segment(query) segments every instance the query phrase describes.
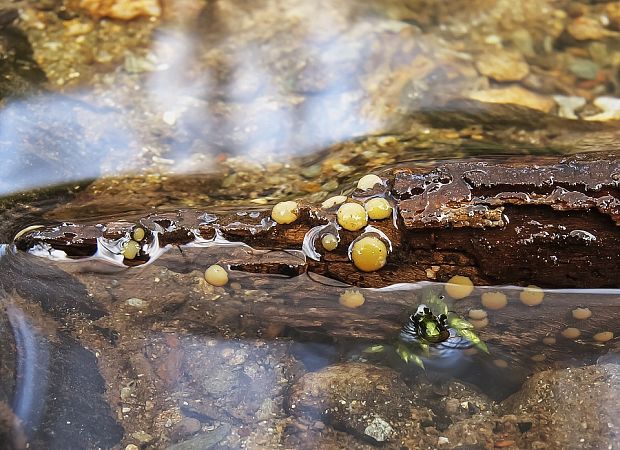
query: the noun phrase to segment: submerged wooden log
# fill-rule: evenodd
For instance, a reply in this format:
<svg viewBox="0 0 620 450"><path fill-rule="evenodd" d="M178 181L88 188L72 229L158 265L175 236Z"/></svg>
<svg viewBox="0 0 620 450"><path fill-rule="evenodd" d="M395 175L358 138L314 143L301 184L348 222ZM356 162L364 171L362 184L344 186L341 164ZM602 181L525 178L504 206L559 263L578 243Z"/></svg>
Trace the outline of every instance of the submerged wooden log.
<svg viewBox="0 0 620 450"><path fill-rule="evenodd" d="M123 261L129 266L147 262L159 247L185 244L210 245L224 240L244 243L256 249L304 250L291 260L291 255L246 261L222 260L237 269L291 275L309 270L350 284L366 287L379 287L401 282L444 281L455 275L467 275L478 285L513 284L535 284L545 287L599 288L620 286L620 158L613 154L585 154L562 158L542 157L499 161L483 160L439 164L433 168L401 167L382 173L384 182L367 191L355 190L349 198L359 202L377 196L388 198L396 211L392 220L372 221L365 232L377 233L390 242L392 248L386 266L375 272L360 272L348 258L349 246L365 231L351 232L335 227L337 206L329 208L299 204L299 218L290 225L276 224L270 217L270 210L213 214L204 211L186 210L170 214L152 214L140 220L138 225L148 231L143 250L135 259ZM114 222L103 225L64 224L40 228L22 234L14 241L19 249L44 251L61 250L70 258L100 255L105 248L128 239L136 223ZM331 253L322 249L318 238L328 230L339 233L339 247Z"/></svg>

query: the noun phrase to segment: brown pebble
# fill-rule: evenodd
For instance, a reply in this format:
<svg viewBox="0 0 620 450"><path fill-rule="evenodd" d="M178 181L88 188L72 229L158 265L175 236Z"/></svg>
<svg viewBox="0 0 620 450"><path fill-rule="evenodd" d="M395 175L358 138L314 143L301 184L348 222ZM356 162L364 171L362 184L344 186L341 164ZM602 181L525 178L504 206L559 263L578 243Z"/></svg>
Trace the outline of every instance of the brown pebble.
<svg viewBox="0 0 620 450"><path fill-rule="evenodd" d="M515 444L517 443L513 440L509 440L501 439L503 440L499 440L494 443L494 447L499 448L503 448L513 446L517 445Z"/></svg>
<svg viewBox="0 0 620 450"><path fill-rule="evenodd" d="M179 440L186 437L190 436L196 433L201 430L202 426L200 421L194 418L185 417L179 422L175 425L172 431L172 435L174 440Z"/></svg>

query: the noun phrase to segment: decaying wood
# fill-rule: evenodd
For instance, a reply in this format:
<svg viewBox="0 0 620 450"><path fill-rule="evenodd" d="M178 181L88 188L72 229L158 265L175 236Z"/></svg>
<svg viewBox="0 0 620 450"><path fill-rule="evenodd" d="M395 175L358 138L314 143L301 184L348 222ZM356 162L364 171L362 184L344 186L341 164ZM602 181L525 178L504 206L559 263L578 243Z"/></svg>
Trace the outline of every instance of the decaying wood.
<svg viewBox="0 0 620 450"><path fill-rule="evenodd" d="M323 252L319 262L299 254L290 261L290 256L245 262L221 261L242 270L292 275L309 271L351 284L366 287L379 287L401 282L444 281L457 274L469 276L478 285L511 284L535 284L545 287L576 287L583 288L620 287L620 158L612 154L584 154L561 159L550 157L497 162L491 160L439 164L433 169L410 167L392 169L383 174L385 185L366 192L356 191L350 196L359 201L371 196L383 195L393 200L396 212L394 220L371 221L371 225L385 234L391 241L393 248L385 267L377 272L365 273L356 269L348 259L348 247L361 233L339 230L341 242L335 252ZM270 218L269 209L248 214L233 213L213 215L205 211L184 210L173 214L152 214L139 221L142 226L157 234L160 246L189 244L198 237L207 242L215 237L246 244L256 249L277 249L300 250L305 236L312 228L334 222L337 207L326 210L314 205L300 205L300 218L291 225L276 225ZM17 238L16 247L26 250L42 244L63 251L70 257L83 257L96 254L98 237L114 240L126 235L137 223L115 222L102 225L63 224L39 229ZM145 254L132 261L125 261L129 266L144 263L150 257Z"/></svg>

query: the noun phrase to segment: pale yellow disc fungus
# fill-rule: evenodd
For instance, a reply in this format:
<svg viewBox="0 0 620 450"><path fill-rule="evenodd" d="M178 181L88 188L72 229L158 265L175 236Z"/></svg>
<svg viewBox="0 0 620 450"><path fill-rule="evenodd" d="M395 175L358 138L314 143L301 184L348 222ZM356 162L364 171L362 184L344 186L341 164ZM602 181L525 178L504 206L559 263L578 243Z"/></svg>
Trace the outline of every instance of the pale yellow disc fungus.
<svg viewBox="0 0 620 450"><path fill-rule="evenodd" d="M532 356L531 355L531 360L535 362L542 362L546 359L546 355L542 354L536 354Z"/></svg>
<svg viewBox="0 0 620 450"><path fill-rule="evenodd" d="M348 289L340 294L339 301L340 304L348 308L357 308L363 305L365 301L363 294L359 290L355 289Z"/></svg>
<svg viewBox="0 0 620 450"><path fill-rule="evenodd" d="M563 336L568 339L576 339L581 335L581 331L579 329L572 327L568 327L561 332L562 336Z"/></svg>
<svg viewBox="0 0 620 450"><path fill-rule="evenodd" d="M140 250L140 244L133 240L129 240L125 245L123 249L122 253L125 259L132 260L137 256Z"/></svg>
<svg viewBox="0 0 620 450"><path fill-rule="evenodd" d="M13 240L16 240L22 236L30 232L31 231L45 227L42 225L31 225L33 226L29 226L21 230L14 236Z"/></svg>
<svg viewBox="0 0 620 450"><path fill-rule="evenodd" d="M487 313L485 310L479 309L473 309L468 312L468 314L470 319L477 320L481 320L487 318Z"/></svg>
<svg viewBox="0 0 620 450"><path fill-rule="evenodd" d="M338 240L336 236L330 233L324 235L321 239L321 243L324 249L328 251L332 251L336 249L338 245Z"/></svg>
<svg viewBox="0 0 620 450"><path fill-rule="evenodd" d="M547 336L543 338L542 341L543 344L551 346L551 345L555 345L557 341L555 337L551 336Z"/></svg>
<svg viewBox="0 0 620 450"><path fill-rule="evenodd" d="M372 188L377 184L382 184L383 180L378 176L373 174L369 174L364 176L358 181L357 188L361 190L368 190Z"/></svg>
<svg viewBox="0 0 620 450"><path fill-rule="evenodd" d="M489 322L488 318L485 317L485 318L477 320L470 319L469 322L473 325L475 329L481 329L487 326L488 326Z"/></svg>
<svg viewBox="0 0 620 450"><path fill-rule="evenodd" d="M382 198L372 198L365 203L364 207L367 212L369 218L375 220L380 220L385 219L391 216L392 212L392 207L386 199Z"/></svg>
<svg viewBox="0 0 620 450"><path fill-rule="evenodd" d="M333 207L333 206L342 204L342 203L346 202L347 198L348 197L341 195L337 195L339 196L334 196L329 198L322 202L322 207L326 209L329 208Z"/></svg>
<svg viewBox="0 0 620 450"><path fill-rule="evenodd" d="M584 320L589 318L593 315L592 314L591 310L588 308L577 308L573 310L572 311L572 317L578 320Z"/></svg>
<svg viewBox="0 0 620 450"><path fill-rule="evenodd" d="M227 271L223 267L219 265L215 264L207 268L205 272L205 280L210 284L214 286L223 286L227 284L229 279Z"/></svg>
<svg viewBox="0 0 620 450"><path fill-rule="evenodd" d="M468 277L456 275L449 279L447 284L445 286L445 291L451 298L456 299L461 299L466 297L472 293L474 288L473 283Z"/></svg>
<svg viewBox="0 0 620 450"><path fill-rule="evenodd" d="M600 332L594 335L593 338L596 342L603 343L613 339L614 336L612 332L608 331L603 331L605 332Z"/></svg>
<svg viewBox="0 0 620 450"><path fill-rule="evenodd" d="M492 361L494 365L499 368L507 368L508 366L508 362L504 360L500 359L496 359Z"/></svg>
<svg viewBox="0 0 620 450"><path fill-rule="evenodd" d="M133 234L133 236L132 234L134 240L139 242L140 241L145 238L145 231L143 228L137 227L139 228L134 229Z"/></svg>
<svg viewBox="0 0 620 450"><path fill-rule="evenodd" d="M355 266L360 270L367 272L375 271L381 269L386 263L388 251L385 243L377 237L373 236L366 236L354 242L351 251L351 258Z"/></svg>
<svg viewBox="0 0 620 450"><path fill-rule="evenodd" d="M350 203L345 203L340 206L337 212L337 222L345 229L351 231L358 231L367 225L367 213L363 206L357 203Z"/></svg>
<svg viewBox="0 0 620 450"><path fill-rule="evenodd" d="M273 207L271 215L272 219L279 224L289 224L297 220L298 216L298 206L297 202L293 201L286 201L278 203Z"/></svg>
<svg viewBox="0 0 620 450"><path fill-rule="evenodd" d="M534 285L529 285L521 291L520 295L520 299L522 303L528 306L534 306L538 305L543 302L544 295L544 291L540 288Z"/></svg>
<svg viewBox="0 0 620 450"><path fill-rule="evenodd" d="M481 295L481 301L483 306L489 309L494 310L498 310L503 308L507 305L508 301L506 294L498 291L492 292L486 292Z"/></svg>

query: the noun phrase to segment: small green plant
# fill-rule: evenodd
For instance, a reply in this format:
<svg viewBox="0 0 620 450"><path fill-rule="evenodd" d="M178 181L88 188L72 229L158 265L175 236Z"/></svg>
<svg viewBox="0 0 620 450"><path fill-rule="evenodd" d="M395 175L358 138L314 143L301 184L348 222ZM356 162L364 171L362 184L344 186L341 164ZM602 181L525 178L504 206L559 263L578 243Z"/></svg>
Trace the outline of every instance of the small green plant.
<svg viewBox="0 0 620 450"><path fill-rule="evenodd" d="M413 363L424 369L423 358L431 358L431 349L435 348L442 349L463 349L475 347L488 354L488 349L485 343L476 335L473 325L450 310L442 297L430 289L426 294L423 303L419 305L415 313L410 315L407 322L402 328L392 348L405 363ZM392 347L391 345L374 345L365 349L364 353L381 353Z"/></svg>

